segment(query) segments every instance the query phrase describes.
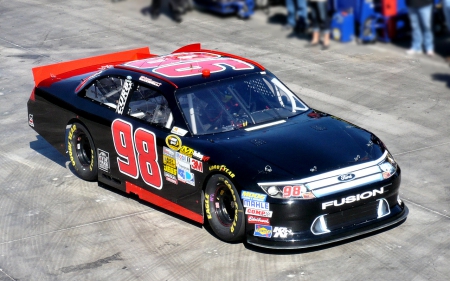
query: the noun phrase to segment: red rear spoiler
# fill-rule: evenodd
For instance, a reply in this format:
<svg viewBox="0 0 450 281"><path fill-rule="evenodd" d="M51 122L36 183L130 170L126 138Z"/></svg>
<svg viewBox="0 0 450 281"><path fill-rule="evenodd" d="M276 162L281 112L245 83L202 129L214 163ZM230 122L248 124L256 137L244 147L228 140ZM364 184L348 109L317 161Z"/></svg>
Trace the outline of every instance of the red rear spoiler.
<svg viewBox="0 0 450 281"><path fill-rule="evenodd" d="M88 72L94 71L99 69L103 66L111 65L115 65L130 61L148 58L157 55L150 54L150 51L148 47L145 47L136 49L113 53L86 58L42 66L36 67L32 69L36 88L42 81L52 78L62 79Z"/></svg>
<svg viewBox="0 0 450 281"><path fill-rule="evenodd" d="M260 64L252 60L232 54L227 53L214 50L212 50L202 49L200 43L192 43L194 44L187 45L180 48L173 52L174 53L189 52L205 52L233 58L241 60L252 64L258 67L263 71L266 69Z"/></svg>

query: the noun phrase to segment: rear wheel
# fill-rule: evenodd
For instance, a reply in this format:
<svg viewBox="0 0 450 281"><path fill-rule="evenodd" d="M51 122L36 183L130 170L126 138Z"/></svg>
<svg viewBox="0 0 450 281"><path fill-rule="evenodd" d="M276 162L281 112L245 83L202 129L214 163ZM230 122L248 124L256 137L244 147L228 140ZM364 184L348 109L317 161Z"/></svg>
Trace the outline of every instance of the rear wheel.
<svg viewBox="0 0 450 281"><path fill-rule="evenodd" d="M215 234L222 240L229 242L242 240L245 232L245 218L242 204L238 193L232 182L225 176L221 175L214 175L208 182L205 191L205 200L204 202L206 215L210 225Z"/></svg>
<svg viewBox="0 0 450 281"><path fill-rule="evenodd" d="M71 125L68 136L68 142L67 144L70 161L80 178L89 181L93 181L97 180L98 176L98 170L96 152L93 140L88 131L84 126L78 123L75 123Z"/></svg>

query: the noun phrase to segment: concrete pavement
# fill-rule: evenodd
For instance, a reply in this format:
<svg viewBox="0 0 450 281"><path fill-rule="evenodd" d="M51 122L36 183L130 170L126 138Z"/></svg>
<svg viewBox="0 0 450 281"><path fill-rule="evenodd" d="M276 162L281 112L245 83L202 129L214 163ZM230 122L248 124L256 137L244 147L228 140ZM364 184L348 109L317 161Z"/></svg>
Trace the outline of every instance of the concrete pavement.
<svg viewBox="0 0 450 281"><path fill-rule="evenodd" d="M187 14L181 24L177 24L164 14L156 21L141 12L150 4L148 0L107 1L0 0L0 270L0 280L346 280L448 280L450 256L450 69L442 57L406 56L404 46L380 43L367 45L333 43L329 51L305 48L306 40L290 37L277 21L285 12L283 7L272 7L269 16L258 10L251 19L245 21L233 16L221 17L197 10ZM255 248L242 243L232 244L223 243L202 227L112 190L78 179L68 167L67 160L28 127L26 103L33 87L31 67L144 46L157 54L165 54L192 42L200 42L205 48L216 49L254 59L272 71L310 106L343 118L377 134L390 149L403 170L401 195L410 209L410 215L403 224L385 231L325 247L294 251L272 251ZM442 38L445 45L449 38Z"/></svg>

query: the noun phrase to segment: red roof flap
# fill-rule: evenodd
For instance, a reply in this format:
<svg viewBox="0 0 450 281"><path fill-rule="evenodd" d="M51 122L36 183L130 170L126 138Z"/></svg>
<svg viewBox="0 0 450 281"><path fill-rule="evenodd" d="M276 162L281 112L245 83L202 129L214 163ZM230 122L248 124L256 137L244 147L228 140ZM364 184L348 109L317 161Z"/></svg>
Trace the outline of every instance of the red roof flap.
<svg viewBox="0 0 450 281"><path fill-rule="evenodd" d="M74 71L78 69L83 69L84 72L88 72L97 70L102 66L120 64L129 61L147 58L155 56L151 54L148 47L141 48L118 52L69 61L36 67L32 69L36 87L43 81L52 77L56 77L61 74Z"/></svg>
<svg viewBox="0 0 450 281"><path fill-rule="evenodd" d="M214 50L200 49L202 50L198 50L198 51L210 53L233 58L241 60L252 64L258 67L263 71L265 70L265 67L258 63L252 60L242 57L236 55L223 52Z"/></svg>
<svg viewBox="0 0 450 281"><path fill-rule="evenodd" d="M192 43L194 44L187 45L180 48L173 52L172 53L190 52L196 52L201 51L201 44L199 43Z"/></svg>

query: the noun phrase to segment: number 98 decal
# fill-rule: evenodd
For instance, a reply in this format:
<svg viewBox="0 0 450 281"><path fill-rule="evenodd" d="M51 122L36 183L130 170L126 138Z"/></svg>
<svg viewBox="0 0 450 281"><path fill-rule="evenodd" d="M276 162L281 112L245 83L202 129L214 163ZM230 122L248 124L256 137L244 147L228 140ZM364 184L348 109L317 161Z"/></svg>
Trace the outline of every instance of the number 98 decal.
<svg viewBox="0 0 450 281"><path fill-rule="evenodd" d="M133 125L123 120L117 119L112 122L111 126L114 145L117 153L118 154L117 161L120 172L137 180L139 173L146 184L158 189L162 189L162 180L160 168L158 164L158 156L156 148L156 139L155 134L145 129L139 128L133 133Z"/></svg>

